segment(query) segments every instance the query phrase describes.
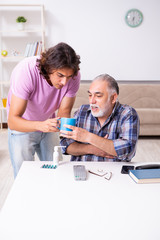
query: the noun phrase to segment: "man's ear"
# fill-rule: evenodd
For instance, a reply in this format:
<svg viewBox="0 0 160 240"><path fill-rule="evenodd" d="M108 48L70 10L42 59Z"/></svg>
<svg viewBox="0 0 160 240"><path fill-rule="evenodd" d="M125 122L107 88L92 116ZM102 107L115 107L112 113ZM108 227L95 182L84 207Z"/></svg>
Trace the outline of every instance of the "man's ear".
<svg viewBox="0 0 160 240"><path fill-rule="evenodd" d="M113 105L116 101L118 96L116 92L111 95L111 101Z"/></svg>

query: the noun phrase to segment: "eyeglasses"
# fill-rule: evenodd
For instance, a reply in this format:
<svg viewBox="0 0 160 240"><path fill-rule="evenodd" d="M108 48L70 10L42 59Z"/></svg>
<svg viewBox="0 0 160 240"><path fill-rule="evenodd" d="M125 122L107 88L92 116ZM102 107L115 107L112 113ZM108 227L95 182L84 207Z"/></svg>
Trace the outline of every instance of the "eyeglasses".
<svg viewBox="0 0 160 240"><path fill-rule="evenodd" d="M95 175L100 177L104 177L106 180L110 180L112 176L112 172L105 172L102 170L98 170L99 173L96 173L92 171L88 170L88 172Z"/></svg>

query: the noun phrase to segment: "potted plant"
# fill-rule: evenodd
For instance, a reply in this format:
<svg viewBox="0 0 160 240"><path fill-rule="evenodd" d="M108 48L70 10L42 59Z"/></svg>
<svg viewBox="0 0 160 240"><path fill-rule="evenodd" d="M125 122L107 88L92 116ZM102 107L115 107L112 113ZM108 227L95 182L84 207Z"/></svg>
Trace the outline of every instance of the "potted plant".
<svg viewBox="0 0 160 240"><path fill-rule="evenodd" d="M16 21L18 25L18 30L24 30L24 23L28 20L24 17L22 16L18 16L20 17L17 17Z"/></svg>

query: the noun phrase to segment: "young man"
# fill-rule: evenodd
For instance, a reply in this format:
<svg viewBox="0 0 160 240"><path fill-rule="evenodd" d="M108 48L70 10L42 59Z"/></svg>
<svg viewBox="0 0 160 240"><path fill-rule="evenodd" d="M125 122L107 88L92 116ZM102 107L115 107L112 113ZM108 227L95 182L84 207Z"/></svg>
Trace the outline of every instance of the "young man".
<svg viewBox="0 0 160 240"><path fill-rule="evenodd" d="M71 159L73 161L130 161L135 154L136 148L136 144L138 139L139 131L139 118L135 110L131 107L127 105L123 105L119 103L117 98L119 93L119 88L117 82L111 76L104 74L96 77L92 83L88 92L90 105L82 105L80 109L76 112L75 117L77 118L76 123L76 127L65 125L74 131L60 131L63 138L61 141L61 146L67 146L63 149L63 153L73 155Z"/></svg>
<svg viewBox="0 0 160 240"><path fill-rule="evenodd" d="M7 108L8 112L9 142L9 148L11 160L14 170L14 176L16 177L21 165L24 160L34 160L34 155L36 151L41 161L52 160L54 146L59 144L57 133L59 131L58 126L58 121L59 117L69 117L73 105L75 100L75 96L80 84L80 75L79 70L80 58L70 46L64 43L60 43L55 46L42 53L40 57L35 56L24 59L14 69L11 76L11 85L8 96L8 103ZM59 110L56 118L55 114L55 110Z"/></svg>

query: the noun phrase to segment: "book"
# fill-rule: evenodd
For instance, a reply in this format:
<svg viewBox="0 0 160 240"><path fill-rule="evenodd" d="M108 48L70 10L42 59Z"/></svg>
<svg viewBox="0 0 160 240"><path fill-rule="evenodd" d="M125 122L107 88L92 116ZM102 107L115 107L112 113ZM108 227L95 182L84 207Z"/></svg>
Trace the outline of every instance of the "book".
<svg viewBox="0 0 160 240"><path fill-rule="evenodd" d="M24 55L25 57L36 56L37 54L39 43L40 42L34 42L32 43L28 43L26 46L25 52ZM41 50L42 49L38 50L41 51Z"/></svg>
<svg viewBox="0 0 160 240"><path fill-rule="evenodd" d="M27 43L24 55L24 57L27 57L29 52L30 47L30 43Z"/></svg>
<svg viewBox="0 0 160 240"><path fill-rule="evenodd" d="M33 56L36 56L38 44L38 42L36 42L35 41L34 46Z"/></svg>
<svg viewBox="0 0 160 240"><path fill-rule="evenodd" d="M39 46L39 42L37 42L36 47L35 56L37 56Z"/></svg>
<svg viewBox="0 0 160 240"><path fill-rule="evenodd" d="M141 169L139 170L129 170L129 174L132 179L137 183L160 183L160 169Z"/></svg>
<svg viewBox="0 0 160 240"><path fill-rule="evenodd" d="M30 49L29 47L28 57L29 57L33 56L34 48L34 43L30 43Z"/></svg>
<svg viewBox="0 0 160 240"><path fill-rule="evenodd" d="M40 56L42 51L42 41L40 41L38 45L38 47L36 55Z"/></svg>

